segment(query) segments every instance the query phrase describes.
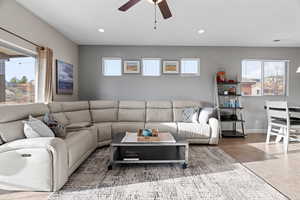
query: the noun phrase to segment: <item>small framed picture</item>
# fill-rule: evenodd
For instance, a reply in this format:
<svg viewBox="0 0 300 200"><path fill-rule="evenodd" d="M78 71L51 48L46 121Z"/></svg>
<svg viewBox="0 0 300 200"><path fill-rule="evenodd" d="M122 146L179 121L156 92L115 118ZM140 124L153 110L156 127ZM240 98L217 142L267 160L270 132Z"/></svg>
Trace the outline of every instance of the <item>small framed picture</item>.
<svg viewBox="0 0 300 200"><path fill-rule="evenodd" d="M140 72L140 61L138 60L125 60L124 63L124 74L139 74Z"/></svg>
<svg viewBox="0 0 300 200"><path fill-rule="evenodd" d="M179 61L173 60L175 61L163 61L163 73L166 74L179 74Z"/></svg>

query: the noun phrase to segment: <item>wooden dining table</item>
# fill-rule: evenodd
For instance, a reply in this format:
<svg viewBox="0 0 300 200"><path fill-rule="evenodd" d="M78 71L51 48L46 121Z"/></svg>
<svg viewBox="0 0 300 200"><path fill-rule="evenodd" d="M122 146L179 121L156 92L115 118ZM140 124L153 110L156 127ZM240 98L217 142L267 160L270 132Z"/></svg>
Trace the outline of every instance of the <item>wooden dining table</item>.
<svg viewBox="0 0 300 200"><path fill-rule="evenodd" d="M300 113L300 106L289 106L288 108L290 112ZM283 109L277 108L276 110L285 110ZM265 109L268 107L264 106Z"/></svg>

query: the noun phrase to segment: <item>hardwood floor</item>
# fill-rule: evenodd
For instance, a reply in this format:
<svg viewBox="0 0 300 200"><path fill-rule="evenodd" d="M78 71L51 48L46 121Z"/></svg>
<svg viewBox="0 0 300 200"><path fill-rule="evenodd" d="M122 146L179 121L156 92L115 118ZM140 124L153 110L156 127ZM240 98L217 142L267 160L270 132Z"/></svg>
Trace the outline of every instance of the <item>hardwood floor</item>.
<svg viewBox="0 0 300 200"><path fill-rule="evenodd" d="M241 162L245 166L259 176L278 190L290 198L294 200L300 200L300 143L291 143L289 146L289 151L287 155L284 154L283 151L282 143L271 143L268 145L265 144L265 140L266 136L263 134L249 134L246 139L227 138L222 140L219 146L227 153L237 160ZM271 137L271 140L274 141L276 137Z"/></svg>
<svg viewBox="0 0 300 200"><path fill-rule="evenodd" d="M278 144L272 143L268 145L265 144L265 134L249 134L245 139L241 138L225 138L221 140L219 147L244 165L284 194L294 200L300 200L300 143L292 143L289 147L289 152L287 155L283 155L282 144ZM49 193L45 192L9 192L0 190L0 200L46 200Z"/></svg>

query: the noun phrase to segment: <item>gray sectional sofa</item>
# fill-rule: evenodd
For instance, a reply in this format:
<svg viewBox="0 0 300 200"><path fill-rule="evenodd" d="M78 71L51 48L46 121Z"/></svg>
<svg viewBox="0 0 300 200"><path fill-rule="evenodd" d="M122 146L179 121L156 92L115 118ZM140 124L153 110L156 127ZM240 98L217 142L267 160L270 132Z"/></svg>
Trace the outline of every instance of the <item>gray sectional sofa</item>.
<svg viewBox="0 0 300 200"><path fill-rule="evenodd" d="M112 135L127 131L135 131L139 128L157 128L161 131L169 131L185 137L190 143L211 144L218 144L219 136L219 124L217 119L211 118L205 123L201 122L193 123L189 123L183 122L182 116L182 112L185 108L194 107L202 107L201 101L116 101L98 100L96 101L58 102L47 104L11 105L0 105L0 188L8 190L39 191L57 191L65 184L69 177L90 154L98 147L110 144ZM52 113L56 120L68 127L77 126L85 127L79 130L69 130L65 138L34 138L26 139L23 130L23 120L27 119L29 115L40 118L47 112ZM86 124L93 124L86 128Z"/></svg>

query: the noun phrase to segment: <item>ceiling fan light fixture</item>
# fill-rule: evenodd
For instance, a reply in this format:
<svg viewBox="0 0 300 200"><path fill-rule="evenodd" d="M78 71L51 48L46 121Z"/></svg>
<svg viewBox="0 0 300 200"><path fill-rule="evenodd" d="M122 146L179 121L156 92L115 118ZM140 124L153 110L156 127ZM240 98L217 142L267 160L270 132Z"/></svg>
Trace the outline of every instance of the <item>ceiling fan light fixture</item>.
<svg viewBox="0 0 300 200"><path fill-rule="evenodd" d="M152 0L148 0L146 1L152 4L156 3ZM157 0L156 4L158 4L164 0Z"/></svg>
<svg viewBox="0 0 300 200"><path fill-rule="evenodd" d="M206 32L205 31L204 29L203 29L201 29L197 31L199 35L200 33L200 35Z"/></svg>

